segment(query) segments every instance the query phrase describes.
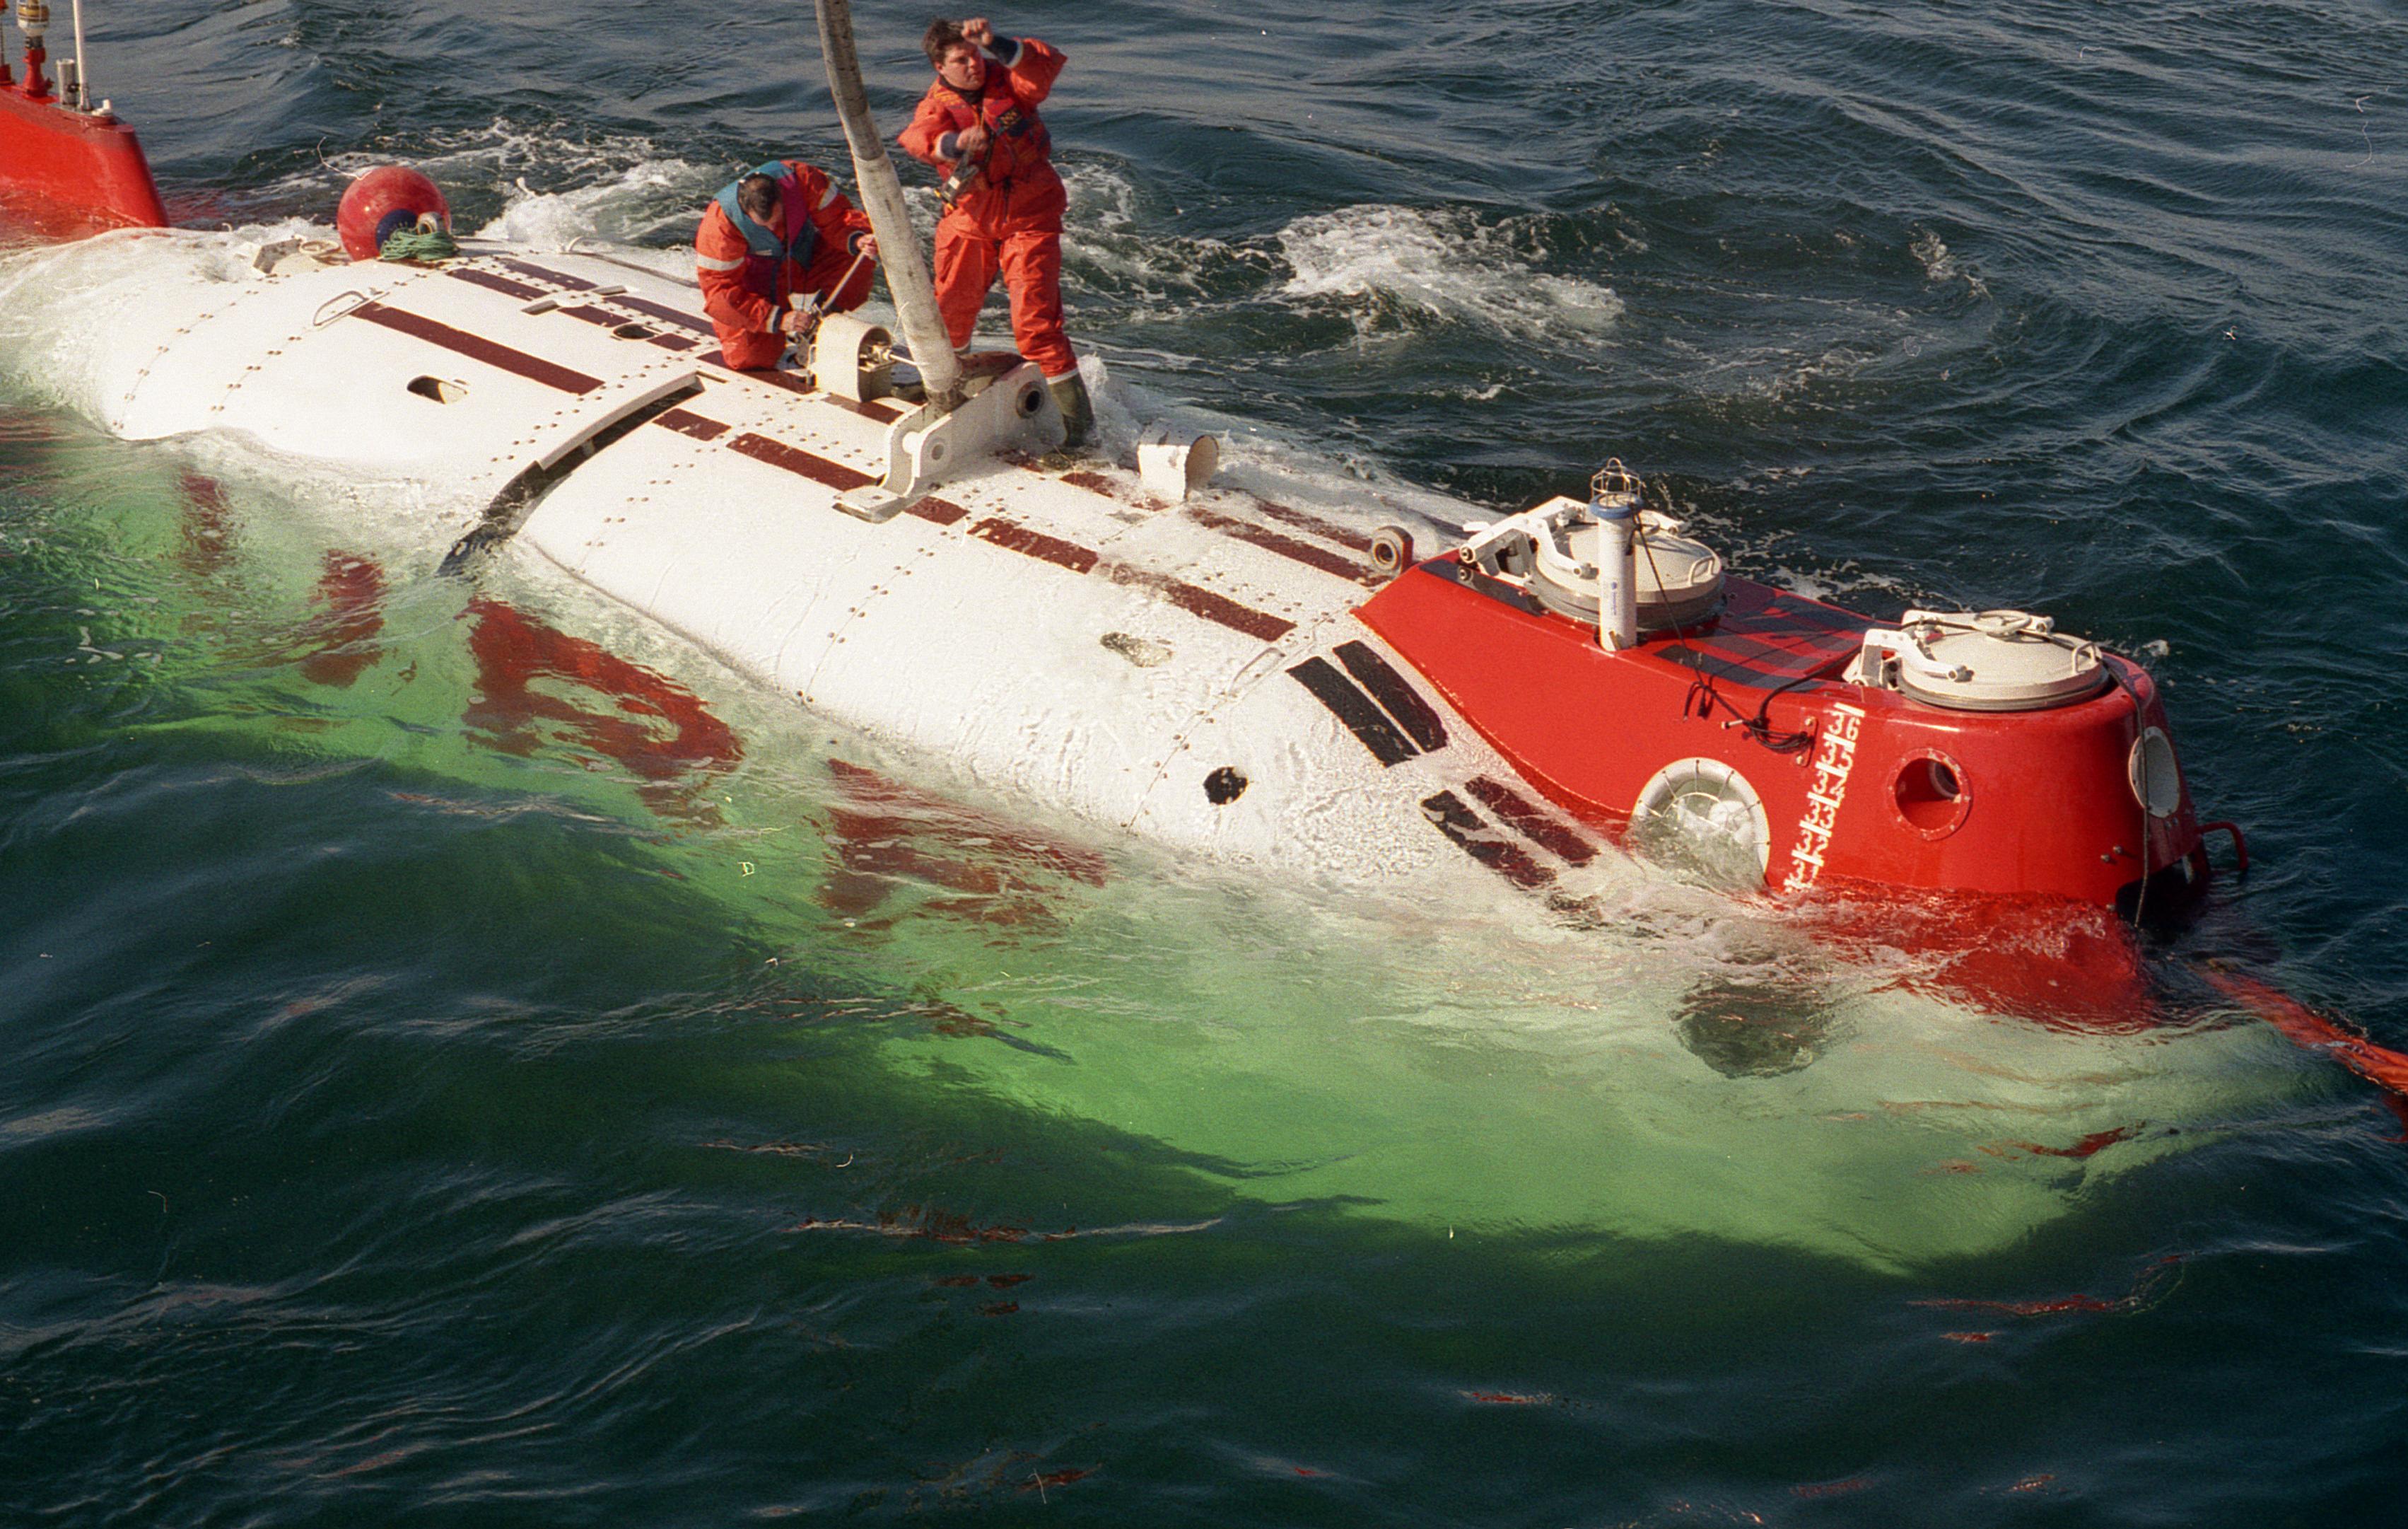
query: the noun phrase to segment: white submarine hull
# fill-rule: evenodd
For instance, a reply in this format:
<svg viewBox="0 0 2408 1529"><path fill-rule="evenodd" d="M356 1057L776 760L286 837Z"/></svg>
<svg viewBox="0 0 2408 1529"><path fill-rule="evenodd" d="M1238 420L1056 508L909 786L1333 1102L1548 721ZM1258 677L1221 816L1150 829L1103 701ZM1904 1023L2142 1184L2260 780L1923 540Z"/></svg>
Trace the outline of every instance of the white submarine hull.
<svg viewBox="0 0 2408 1529"><path fill-rule="evenodd" d="M460 506L458 530L525 548L830 720L942 759L978 783L1211 861L1378 887L1455 866L1488 829L1429 808L1434 797L1502 794L1584 863L1588 840L1555 813L1352 613L1381 584L1363 532L1239 493L1207 491L1181 504L1148 498L1132 475L1104 470L1049 471L1010 449L976 461L882 524L856 517L838 498L883 477L901 403L812 391L797 376L726 370L692 288L597 254L521 252L471 241L462 259L426 267L377 264L247 273L149 318L165 341L126 376L109 425L130 440L240 431L274 452L353 472L421 480ZM1049 421L1032 418L1025 445L1041 445Z"/></svg>

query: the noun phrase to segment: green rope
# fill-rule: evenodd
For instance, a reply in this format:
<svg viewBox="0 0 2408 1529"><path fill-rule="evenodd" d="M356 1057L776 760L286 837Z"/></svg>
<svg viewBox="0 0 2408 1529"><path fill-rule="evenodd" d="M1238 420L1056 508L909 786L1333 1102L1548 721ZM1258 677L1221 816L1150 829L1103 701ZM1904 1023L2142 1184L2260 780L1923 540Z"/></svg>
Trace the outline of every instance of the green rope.
<svg viewBox="0 0 2408 1529"><path fill-rule="evenodd" d="M458 254L457 244L452 236L438 227L422 226L398 230L385 241L380 254L380 260L390 262L428 262L451 258Z"/></svg>

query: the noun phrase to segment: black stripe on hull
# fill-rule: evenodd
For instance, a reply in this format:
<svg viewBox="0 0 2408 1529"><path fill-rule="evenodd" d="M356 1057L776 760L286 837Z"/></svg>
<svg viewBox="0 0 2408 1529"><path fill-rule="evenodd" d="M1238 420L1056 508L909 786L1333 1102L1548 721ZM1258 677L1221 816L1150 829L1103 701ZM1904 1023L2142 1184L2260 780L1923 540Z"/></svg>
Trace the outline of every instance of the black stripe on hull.
<svg viewBox="0 0 2408 1529"><path fill-rule="evenodd" d="M1334 651L1348 671L1379 702L1424 752L1435 752L1446 746L1447 735L1440 715L1399 673L1359 640L1340 644Z"/></svg>
<svg viewBox="0 0 2408 1529"><path fill-rule="evenodd" d="M1315 656L1289 669L1287 672L1322 702L1366 747L1384 769L1416 756L1415 746L1368 697L1325 660Z"/></svg>
<svg viewBox="0 0 2408 1529"><path fill-rule="evenodd" d="M1523 889L1537 890L1552 887L1555 881L1555 873L1536 860L1518 844L1488 835L1487 825L1451 791L1441 791L1420 803L1425 814L1440 831L1474 859Z"/></svg>
<svg viewBox="0 0 2408 1529"><path fill-rule="evenodd" d="M1585 865L1597 857L1598 847L1569 829L1517 792L1490 777L1481 776L1467 783L1469 792L1508 826L1526 838L1553 853L1571 866Z"/></svg>

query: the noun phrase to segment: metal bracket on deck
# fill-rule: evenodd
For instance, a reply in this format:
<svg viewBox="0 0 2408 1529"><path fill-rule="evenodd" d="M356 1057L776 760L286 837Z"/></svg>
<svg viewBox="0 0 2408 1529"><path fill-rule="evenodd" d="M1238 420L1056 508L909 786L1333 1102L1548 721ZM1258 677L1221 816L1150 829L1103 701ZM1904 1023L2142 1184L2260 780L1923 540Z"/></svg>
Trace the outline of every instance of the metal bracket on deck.
<svg viewBox="0 0 2408 1529"><path fill-rule="evenodd" d="M1064 440L1064 428L1039 366L1023 362L969 397L950 414L935 414L926 404L893 423L887 438L888 469L883 481L841 493L835 501L843 512L875 524L888 521L946 482L962 476L1004 449L1015 447L1041 452L1054 450Z"/></svg>

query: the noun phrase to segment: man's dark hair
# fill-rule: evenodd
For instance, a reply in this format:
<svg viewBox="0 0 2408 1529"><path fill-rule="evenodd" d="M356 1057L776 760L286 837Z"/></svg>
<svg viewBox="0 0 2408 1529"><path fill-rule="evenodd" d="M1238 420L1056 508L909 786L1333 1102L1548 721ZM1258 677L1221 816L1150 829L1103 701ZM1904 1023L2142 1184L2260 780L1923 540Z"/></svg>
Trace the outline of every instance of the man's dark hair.
<svg viewBox="0 0 2408 1529"><path fill-rule="evenodd" d="M737 201L739 208L756 222L767 224L781 201L779 182L767 174L752 173L740 178L737 184Z"/></svg>
<svg viewBox="0 0 2408 1529"><path fill-rule="evenodd" d="M933 66L940 65L949 50L955 45L968 46L958 22L940 18L931 22L924 36L924 50Z"/></svg>

